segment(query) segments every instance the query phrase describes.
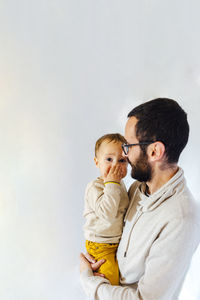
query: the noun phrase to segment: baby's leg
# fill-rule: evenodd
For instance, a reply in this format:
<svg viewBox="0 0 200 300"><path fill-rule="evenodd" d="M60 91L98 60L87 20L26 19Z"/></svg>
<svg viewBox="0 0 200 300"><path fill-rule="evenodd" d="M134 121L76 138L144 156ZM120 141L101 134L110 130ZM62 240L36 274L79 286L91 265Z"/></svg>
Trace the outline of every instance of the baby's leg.
<svg viewBox="0 0 200 300"><path fill-rule="evenodd" d="M100 273L104 274L107 279L109 280L112 285L119 285L119 270L117 261L116 256L116 252L118 245L118 244L97 243L89 241L86 241L86 248L89 254L93 256L96 260L105 259L106 261L97 271Z"/></svg>
<svg viewBox="0 0 200 300"><path fill-rule="evenodd" d="M106 262L100 266L98 272L104 274L107 279L109 280L112 285L119 285L119 270L118 263L116 257L116 252L117 246L115 250L113 249L115 248L111 249L115 251L111 251L113 252L107 251L109 252L102 257L107 260L106 261ZM110 250L109 248L108 250Z"/></svg>

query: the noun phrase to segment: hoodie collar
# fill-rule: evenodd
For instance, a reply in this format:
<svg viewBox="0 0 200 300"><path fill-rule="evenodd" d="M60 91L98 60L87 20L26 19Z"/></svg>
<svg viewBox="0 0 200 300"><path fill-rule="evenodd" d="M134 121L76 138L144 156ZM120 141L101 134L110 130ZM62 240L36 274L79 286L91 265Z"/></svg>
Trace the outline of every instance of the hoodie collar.
<svg viewBox="0 0 200 300"><path fill-rule="evenodd" d="M183 187L184 179L184 174L183 169L179 168L175 175L165 184L158 190L154 193L148 196L147 196L145 192L146 190L146 183L144 182L139 185L138 188L140 195L140 199L141 199L138 203L137 210L141 210L144 212L148 211L153 210L157 207L164 201L166 200L177 192L177 187L178 185L178 190L182 188ZM181 182L182 180L182 184L180 184Z"/></svg>

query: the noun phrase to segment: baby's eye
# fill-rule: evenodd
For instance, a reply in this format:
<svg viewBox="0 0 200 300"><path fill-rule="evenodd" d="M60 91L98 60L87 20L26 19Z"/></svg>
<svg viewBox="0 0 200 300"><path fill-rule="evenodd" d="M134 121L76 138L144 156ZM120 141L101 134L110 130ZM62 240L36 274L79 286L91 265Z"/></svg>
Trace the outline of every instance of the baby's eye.
<svg viewBox="0 0 200 300"><path fill-rule="evenodd" d="M113 159L109 157L105 159L108 161L111 162L112 160Z"/></svg>
<svg viewBox="0 0 200 300"><path fill-rule="evenodd" d="M120 159L119 162L121 163L125 163L126 161L126 159L124 158L122 159Z"/></svg>

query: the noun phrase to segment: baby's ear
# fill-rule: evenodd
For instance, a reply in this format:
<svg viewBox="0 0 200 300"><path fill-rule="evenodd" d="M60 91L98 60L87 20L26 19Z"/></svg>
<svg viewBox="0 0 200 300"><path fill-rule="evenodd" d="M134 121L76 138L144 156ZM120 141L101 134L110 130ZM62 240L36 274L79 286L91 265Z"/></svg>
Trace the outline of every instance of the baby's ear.
<svg viewBox="0 0 200 300"><path fill-rule="evenodd" d="M98 161L97 157L94 157L94 161L97 168L98 166Z"/></svg>

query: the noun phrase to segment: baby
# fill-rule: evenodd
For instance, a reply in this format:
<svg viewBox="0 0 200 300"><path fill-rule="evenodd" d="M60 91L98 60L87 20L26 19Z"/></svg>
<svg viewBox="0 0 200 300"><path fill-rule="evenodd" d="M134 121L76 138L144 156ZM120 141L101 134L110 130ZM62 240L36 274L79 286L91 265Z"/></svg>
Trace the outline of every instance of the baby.
<svg viewBox="0 0 200 300"><path fill-rule="evenodd" d="M127 159L122 156L122 144L126 142L125 138L117 133L115 134L107 134L98 139L95 146L95 156L94 161L100 172L100 177L89 183L87 186L85 194L85 201L84 216L86 220L84 227L84 232L86 240L86 248L88 253L93 256L96 260L105 259L106 261L98 270L98 272L104 274L106 278L110 281L112 285L119 285L119 270L116 256L116 252L122 232L124 215L129 203L127 192L124 184L122 180L126 175L127 171Z"/></svg>

